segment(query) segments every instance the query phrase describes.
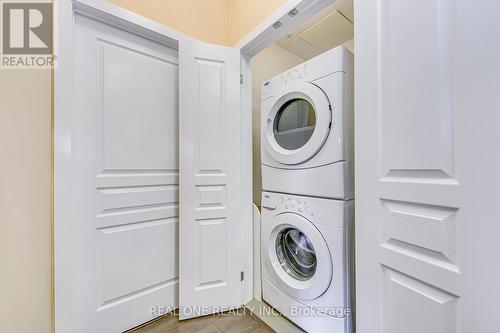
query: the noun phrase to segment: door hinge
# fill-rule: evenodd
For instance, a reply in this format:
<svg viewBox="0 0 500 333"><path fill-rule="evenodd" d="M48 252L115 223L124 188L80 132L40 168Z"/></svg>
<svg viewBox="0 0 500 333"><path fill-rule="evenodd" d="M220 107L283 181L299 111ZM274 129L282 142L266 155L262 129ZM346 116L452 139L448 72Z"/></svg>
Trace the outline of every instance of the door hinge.
<svg viewBox="0 0 500 333"><path fill-rule="evenodd" d="M243 281L244 279L244 271L241 271L240 274L240 280Z"/></svg>
<svg viewBox="0 0 500 333"><path fill-rule="evenodd" d="M297 15L299 12L296 8L295 8L291 10L288 14L289 17L293 17Z"/></svg>
<svg viewBox="0 0 500 333"><path fill-rule="evenodd" d="M244 83L243 74L240 74L240 84L243 84Z"/></svg>

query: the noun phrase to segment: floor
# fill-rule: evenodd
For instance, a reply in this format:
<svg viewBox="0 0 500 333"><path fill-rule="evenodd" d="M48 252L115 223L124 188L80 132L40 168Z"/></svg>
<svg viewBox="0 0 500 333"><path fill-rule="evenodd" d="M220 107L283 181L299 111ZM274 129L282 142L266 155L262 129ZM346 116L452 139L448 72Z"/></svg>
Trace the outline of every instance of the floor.
<svg viewBox="0 0 500 333"><path fill-rule="evenodd" d="M128 332L133 333L177 333L223 333L272 333L274 331L258 320L253 318L247 311L237 312L207 316L180 322L176 315L169 315L148 325Z"/></svg>

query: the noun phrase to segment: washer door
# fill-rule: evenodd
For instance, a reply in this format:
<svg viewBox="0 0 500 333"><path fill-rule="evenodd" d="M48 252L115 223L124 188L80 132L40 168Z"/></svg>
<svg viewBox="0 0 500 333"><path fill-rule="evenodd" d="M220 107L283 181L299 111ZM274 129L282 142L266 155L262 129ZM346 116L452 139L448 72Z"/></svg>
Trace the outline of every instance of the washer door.
<svg viewBox="0 0 500 333"><path fill-rule="evenodd" d="M277 161L283 164L290 165L299 164L313 157L322 147L329 133L332 119L329 100L322 90L314 84L303 81L299 81L288 85L284 90L277 94L277 97L265 120L265 127L263 143L267 152Z"/></svg>
<svg viewBox="0 0 500 333"><path fill-rule="evenodd" d="M319 231L310 221L295 213L283 213L273 218L272 222L275 226L272 230L267 241L269 272L273 276L273 280L277 286L288 295L294 298L304 300L312 300L322 295L330 285L332 278L332 265L330 253L326 242Z"/></svg>

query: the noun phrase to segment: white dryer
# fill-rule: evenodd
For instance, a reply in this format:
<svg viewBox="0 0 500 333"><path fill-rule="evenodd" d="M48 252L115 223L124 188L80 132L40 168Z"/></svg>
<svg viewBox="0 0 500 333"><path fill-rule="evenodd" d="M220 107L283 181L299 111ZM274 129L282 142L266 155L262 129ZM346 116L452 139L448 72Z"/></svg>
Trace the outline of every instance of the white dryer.
<svg viewBox="0 0 500 333"><path fill-rule="evenodd" d="M262 180L263 190L329 198L352 199L354 194L353 160L354 156L353 133L353 55L341 45L263 83L261 109L261 138Z"/></svg>
<svg viewBox="0 0 500 333"><path fill-rule="evenodd" d="M354 201L324 199L265 192L262 197L261 253L262 267L262 285L263 299L300 327L310 333L321 333L325 332L346 333L352 332L351 296L352 260L352 232Z"/></svg>

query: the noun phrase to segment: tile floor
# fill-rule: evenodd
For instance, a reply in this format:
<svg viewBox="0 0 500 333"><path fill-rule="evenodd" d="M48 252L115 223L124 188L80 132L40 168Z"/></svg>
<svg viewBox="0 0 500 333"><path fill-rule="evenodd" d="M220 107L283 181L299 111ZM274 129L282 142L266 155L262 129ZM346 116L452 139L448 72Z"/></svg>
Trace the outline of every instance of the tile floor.
<svg viewBox="0 0 500 333"><path fill-rule="evenodd" d="M170 315L153 322L146 326L128 332L131 333L216 333L272 333L274 331L258 320L253 318L247 311L238 314L232 313L221 314L202 317L180 322L176 315Z"/></svg>

